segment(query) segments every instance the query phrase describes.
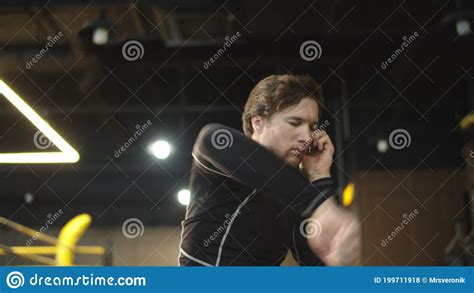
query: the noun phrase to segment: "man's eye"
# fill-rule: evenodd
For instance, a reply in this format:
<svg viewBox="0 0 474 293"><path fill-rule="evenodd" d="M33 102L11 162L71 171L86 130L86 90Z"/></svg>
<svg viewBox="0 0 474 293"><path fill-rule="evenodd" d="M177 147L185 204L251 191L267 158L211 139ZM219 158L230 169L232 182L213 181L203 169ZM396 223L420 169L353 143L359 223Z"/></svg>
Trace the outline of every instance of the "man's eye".
<svg viewBox="0 0 474 293"><path fill-rule="evenodd" d="M298 122L290 122L288 123L296 127L300 125Z"/></svg>

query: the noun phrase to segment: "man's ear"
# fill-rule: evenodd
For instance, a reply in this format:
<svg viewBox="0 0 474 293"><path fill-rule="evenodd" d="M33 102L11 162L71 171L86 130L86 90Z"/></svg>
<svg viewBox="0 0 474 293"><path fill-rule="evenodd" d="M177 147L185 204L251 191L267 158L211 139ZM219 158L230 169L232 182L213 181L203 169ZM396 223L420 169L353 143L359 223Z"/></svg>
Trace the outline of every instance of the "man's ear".
<svg viewBox="0 0 474 293"><path fill-rule="evenodd" d="M262 130L263 126L263 122L264 122L262 117L257 115L251 118L252 127L254 130L254 132L256 132L260 133Z"/></svg>

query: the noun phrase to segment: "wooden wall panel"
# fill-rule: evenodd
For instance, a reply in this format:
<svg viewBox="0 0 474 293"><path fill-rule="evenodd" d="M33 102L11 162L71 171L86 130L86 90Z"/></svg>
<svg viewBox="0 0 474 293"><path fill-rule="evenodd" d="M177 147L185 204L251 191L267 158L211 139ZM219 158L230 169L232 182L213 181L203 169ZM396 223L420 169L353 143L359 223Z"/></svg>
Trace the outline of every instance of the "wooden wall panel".
<svg viewBox="0 0 474 293"><path fill-rule="evenodd" d="M356 174L354 178L356 189L356 197L355 208L359 210L362 223L363 243L363 265L444 265L444 250L454 234L453 219L460 214L464 206L463 193L466 188L466 179L465 166L455 170L441 170L389 171L374 171ZM383 243L381 242L390 235L393 239Z"/></svg>

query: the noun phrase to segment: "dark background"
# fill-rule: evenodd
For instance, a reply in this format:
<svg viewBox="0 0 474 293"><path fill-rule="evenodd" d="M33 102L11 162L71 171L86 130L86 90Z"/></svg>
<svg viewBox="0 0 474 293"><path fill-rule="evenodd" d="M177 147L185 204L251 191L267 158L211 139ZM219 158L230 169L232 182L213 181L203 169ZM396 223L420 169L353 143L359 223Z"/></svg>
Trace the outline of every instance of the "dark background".
<svg viewBox="0 0 474 293"><path fill-rule="evenodd" d="M473 1L225 1L77 1L1 1L0 6L0 76L66 139L82 156L77 164L17 165L0 164L0 214L23 224L37 225L37 218L62 208L71 215L83 212L91 213L95 225L119 225L127 218L139 216L146 225L176 225L184 218L185 208L176 201L176 192L186 185L192 160L191 150L199 128L210 122L217 122L241 129L241 111L250 91L259 80L271 74L309 73L322 84L326 107L322 117L330 122L329 133L336 147L333 173L342 188L355 172L370 170L404 170L419 166L432 169L456 169L463 161L461 149L466 139L457 126L461 118L473 110L473 63L474 35L460 36L455 31L456 20L465 19L472 24ZM0 152L37 151L33 144L34 128L4 99L0 97ZM79 33L87 25L94 25L102 11L111 24L109 44L98 46ZM411 135L411 146L401 150L389 149L387 153L378 152L376 146L378 139L386 139L394 129L406 129ZM147 152L148 144L159 138L169 139L175 150L167 160L158 161ZM144 46L144 57L131 63L123 58L121 48L127 40L139 40ZM301 44L308 40L316 40L322 47L321 58L311 61L302 60L299 51ZM144 125L148 119L153 125L118 159L113 153L132 136L137 124ZM401 45L403 36L411 36L415 31L420 35L390 66L383 70L380 65ZM60 32L65 35L29 70L24 65L44 47L47 38ZM243 35L207 70L202 65L222 47L226 36ZM33 194L33 202L25 203L25 193Z"/></svg>

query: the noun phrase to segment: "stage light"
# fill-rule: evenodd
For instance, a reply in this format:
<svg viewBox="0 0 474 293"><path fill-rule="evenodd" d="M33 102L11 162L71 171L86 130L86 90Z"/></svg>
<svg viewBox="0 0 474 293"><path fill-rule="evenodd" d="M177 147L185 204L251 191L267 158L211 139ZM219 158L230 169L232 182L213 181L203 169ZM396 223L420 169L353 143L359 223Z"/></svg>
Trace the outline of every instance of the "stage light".
<svg viewBox="0 0 474 293"><path fill-rule="evenodd" d="M59 152L48 152L26 153L0 153L0 163L74 163L78 161L80 157L76 150L69 145L48 123L44 120L19 96L5 83L0 79L0 93L16 108L39 130L61 151Z"/></svg>
<svg viewBox="0 0 474 293"><path fill-rule="evenodd" d="M34 200L34 196L31 193L27 192L26 194L25 192L24 199L25 203L28 204L32 204Z"/></svg>
<svg viewBox="0 0 474 293"><path fill-rule="evenodd" d="M109 37L109 33L108 29L104 28L98 28L93 31L93 33L92 40L94 44L99 45L103 45L107 44Z"/></svg>
<svg viewBox="0 0 474 293"><path fill-rule="evenodd" d="M471 32L471 25L468 20L463 19L456 21L456 32L461 36L466 36L470 34Z"/></svg>
<svg viewBox="0 0 474 293"><path fill-rule="evenodd" d="M463 36L469 35L471 33L471 29L470 26L471 26L470 22L464 19L463 19L456 21L456 33L457 31L458 35Z"/></svg>
<svg viewBox="0 0 474 293"><path fill-rule="evenodd" d="M190 190L186 189L183 189L179 191L177 195L178 199L179 202L183 205L189 205L191 195Z"/></svg>
<svg viewBox="0 0 474 293"><path fill-rule="evenodd" d="M471 26L474 21L474 10L468 8L466 3L459 2L456 6L457 6L455 10L447 14L442 20L442 26L446 28L449 33L455 33L459 36L464 37L472 34L472 30Z"/></svg>
<svg viewBox="0 0 474 293"><path fill-rule="evenodd" d="M162 160L167 159L171 152L171 147L169 143L167 141L163 140L158 140L151 145L150 148L151 153L157 158Z"/></svg>
<svg viewBox="0 0 474 293"><path fill-rule="evenodd" d="M114 23L107 19L107 13L105 9L100 10L98 18L94 20L88 22L84 24L81 28L78 33L79 38L82 40L82 48L84 51L84 53L90 53L95 52L95 46L102 46L108 44L113 41L116 37L116 33L113 29Z"/></svg>
<svg viewBox="0 0 474 293"><path fill-rule="evenodd" d="M381 140L378 140L377 145L377 150L381 153L386 153L388 151L389 147L387 140L383 139L379 139Z"/></svg>

